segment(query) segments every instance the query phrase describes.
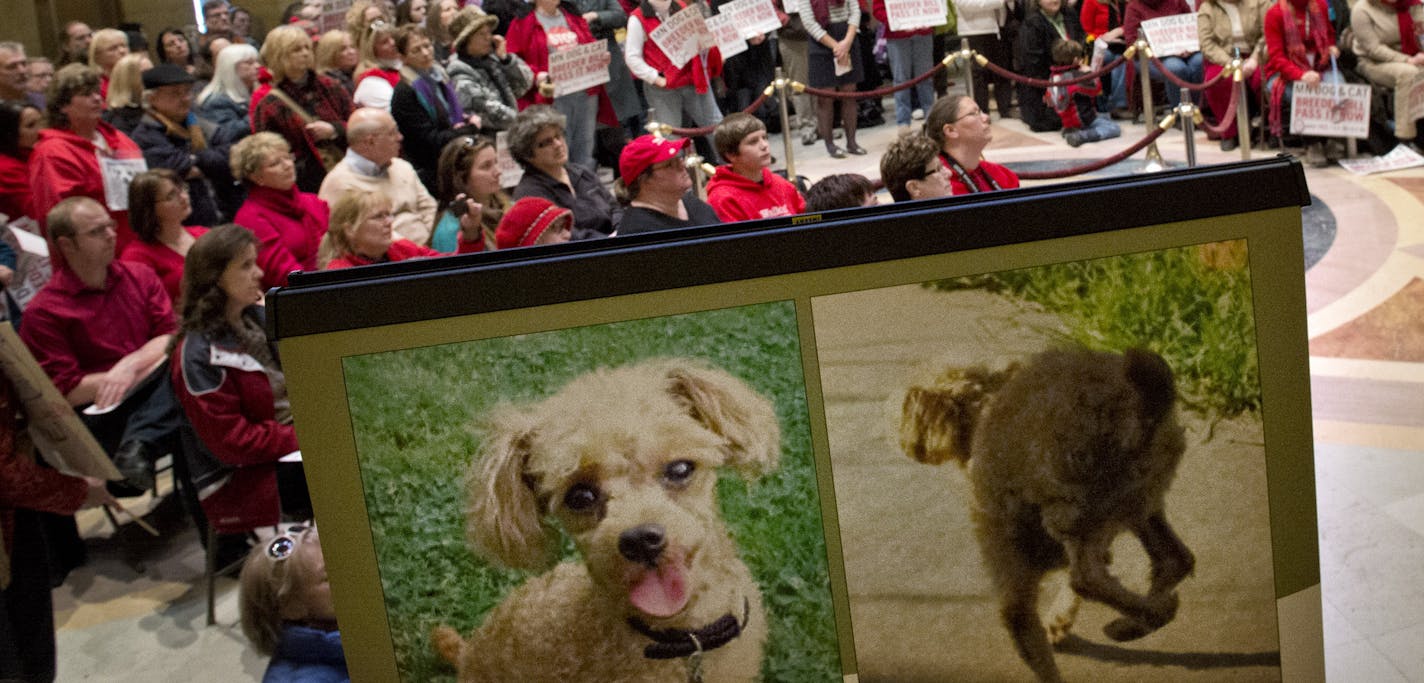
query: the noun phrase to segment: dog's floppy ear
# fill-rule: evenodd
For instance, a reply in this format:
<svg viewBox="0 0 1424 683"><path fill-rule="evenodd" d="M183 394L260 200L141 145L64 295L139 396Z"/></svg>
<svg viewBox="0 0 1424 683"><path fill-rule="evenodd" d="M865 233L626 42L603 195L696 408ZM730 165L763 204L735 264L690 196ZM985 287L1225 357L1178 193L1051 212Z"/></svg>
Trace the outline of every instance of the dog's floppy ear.
<svg viewBox="0 0 1424 683"><path fill-rule="evenodd" d="M969 458L966 435L961 424L961 417L965 408L957 401L953 391L941 387L925 386L912 386L906 391L902 404L899 425L899 442L904 453L913 459L926 464L939 465L953 458L962 466L966 464Z"/></svg>
<svg viewBox="0 0 1424 683"><path fill-rule="evenodd" d="M668 361L666 368L667 390L672 397L686 404L691 415L709 430L723 437L727 443L727 463L748 480L775 469L780 450L780 432L777 417L770 401L739 379L723 371L684 361Z"/></svg>
<svg viewBox="0 0 1424 683"><path fill-rule="evenodd" d="M537 495L525 477L529 441L535 426L533 420L521 411L506 409L491 414L480 451L468 471L466 483L468 510L466 517L466 539L476 553L494 563L508 568L533 569L547 565L554 555L553 530L544 522Z"/></svg>

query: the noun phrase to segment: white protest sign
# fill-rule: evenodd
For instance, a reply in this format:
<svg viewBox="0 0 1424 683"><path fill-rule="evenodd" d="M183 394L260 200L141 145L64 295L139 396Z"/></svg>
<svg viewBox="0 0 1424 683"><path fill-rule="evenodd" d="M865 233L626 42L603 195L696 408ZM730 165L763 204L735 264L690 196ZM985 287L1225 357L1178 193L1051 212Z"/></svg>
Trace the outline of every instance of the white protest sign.
<svg viewBox="0 0 1424 683"><path fill-rule="evenodd" d="M715 44L724 60L747 50L747 44L740 27L736 24L732 15L718 14L705 20L706 25L715 40Z"/></svg>
<svg viewBox="0 0 1424 683"><path fill-rule="evenodd" d="M549 54L549 75L554 85L556 97L580 91L609 82L610 76L608 67L611 59L606 41L597 41L590 43L577 45Z"/></svg>
<svg viewBox="0 0 1424 683"><path fill-rule="evenodd" d="M1321 83L1312 87L1296 80L1293 84L1290 127L1290 132L1294 134L1333 137L1367 138L1370 114L1371 86L1367 84L1345 84Z"/></svg>
<svg viewBox="0 0 1424 683"><path fill-rule="evenodd" d="M1414 84L1408 89L1406 98L1408 115L1412 119L1416 120L1420 118L1424 118L1424 78L1416 77Z"/></svg>
<svg viewBox="0 0 1424 683"><path fill-rule="evenodd" d="M1356 159L1343 159L1339 161L1340 166L1357 175L1362 175L1403 169L1424 166L1424 157L1415 152L1406 145L1397 145L1392 151L1382 157L1371 157Z"/></svg>
<svg viewBox="0 0 1424 683"><path fill-rule="evenodd" d="M323 4L323 10L317 25L321 32L345 28L345 15L352 5L352 0L326 0ZM353 42L360 36L353 36Z"/></svg>
<svg viewBox="0 0 1424 683"><path fill-rule="evenodd" d="M99 159L105 194L105 203L110 211L128 211L128 192L132 179L139 174L148 170L146 162L142 156L116 157L101 155Z"/></svg>
<svg viewBox="0 0 1424 683"><path fill-rule="evenodd" d="M523 169L514 159L509 151L507 130L496 133L497 168L500 174L500 187L505 188L513 188L521 181L523 173Z"/></svg>
<svg viewBox="0 0 1424 683"><path fill-rule="evenodd" d="M947 23L947 8L944 0L884 0L890 30L900 31L939 26Z"/></svg>
<svg viewBox="0 0 1424 683"><path fill-rule="evenodd" d="M0 236L15 252L17 259L14 275L7 290L21 310L25 309L29 302L50 279L52 272L47 241L28 229L26 225L33 225L33 219L24 218L16 221L10 221L8 227ZM0 213L0 225L4 224L5 216Z"/></svg>
<svg viewBox="0 0 1424 683"><path fill-rule="evenodd" d="M703 43L710 35L698 6L694 5L678 11L652 31L649 37L669 59L675 68L680 69L699 53Z"/></svg>
<svg viewBox="0 0 1424 683"><path fill-rule="evenodd" d="M770 0L734 0L721 6L719 10L719 16L729 16L732 24L739 27L743 37L749 38L780 29L782 25ZM723 58L729 56L724 51Z"/></svg>
<svg viewBox="0 0 1424 683"><path fill-rule="evenodd" d="M1199 52L1200 48L1197 18L1195 14L1179 14L1142 21L1141 28L1145 33L1154 54L1159 58L1187 53Z"/></svg>

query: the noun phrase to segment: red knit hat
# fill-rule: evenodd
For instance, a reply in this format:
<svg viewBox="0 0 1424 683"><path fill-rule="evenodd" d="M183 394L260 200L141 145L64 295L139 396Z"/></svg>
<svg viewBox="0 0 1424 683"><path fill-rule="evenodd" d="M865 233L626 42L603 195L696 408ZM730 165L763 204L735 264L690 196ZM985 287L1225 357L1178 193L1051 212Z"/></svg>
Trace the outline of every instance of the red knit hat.
<svg viewBox="0 0 1424 683"><path fill-rule="evenodd" d="M644 135L633 140L624 147L620 155L619 166L620 176L625 183L637 178L652 165L672 159L678 154L691 142L690 138L668 139L660 136Z"/></svg>
<svg viewBox="0 0 1424 683"><path fill-rule="evenodd" d="M495 235L497 249L532 246L546 230L562 217L566 217L572 222L572 211L556 205L546 198L530 196L520 199L507 209L497 227Z"/></svg>

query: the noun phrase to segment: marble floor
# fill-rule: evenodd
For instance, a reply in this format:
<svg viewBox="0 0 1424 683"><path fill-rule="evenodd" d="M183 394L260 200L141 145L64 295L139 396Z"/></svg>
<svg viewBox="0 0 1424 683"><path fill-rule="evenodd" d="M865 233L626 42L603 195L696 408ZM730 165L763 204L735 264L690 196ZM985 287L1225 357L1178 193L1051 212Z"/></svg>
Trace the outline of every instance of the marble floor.
<svg viewBox="0 0 1424 683"><path fill-rule="evenodd" d="M1361 177L1335 167L1305 170L1316 204L1307 209L1307 222L1325 227L1309 231L1314 263L1306 273L1313 396L1326 663L1329 680L1381 683L1424 679L1424 518L1424 313L1424 168ZM54 592L61 681L259 681L265 662L247 648L237 621L235 581L220 580L216 626L207 626L202 561L194 533L171 503L146 501L138 509L164 533L156 539L128 524L116 531L99 514L83 513L80 530L88 540L91 559ZM1016 121L995 119L989 158L1013 166L1040 162L1100 158L1144 136L1142 125L1125 125L1123 138L1070 149L1058 134L1034 134ZM872 155L832 160L820 145L804 146L793 140L797 172L813 180L832 172L856 172L877 178L878 155L897 132L893 122L860 131L860 142ZM1170 131L1158 141L1161 156L1171 165L1185 164L1185 137ZM1204 165L1241 159L1241 152L1223 153L1198 131L1196 156ZM773 154L785 161L780 135L773 136Z"/></svg>

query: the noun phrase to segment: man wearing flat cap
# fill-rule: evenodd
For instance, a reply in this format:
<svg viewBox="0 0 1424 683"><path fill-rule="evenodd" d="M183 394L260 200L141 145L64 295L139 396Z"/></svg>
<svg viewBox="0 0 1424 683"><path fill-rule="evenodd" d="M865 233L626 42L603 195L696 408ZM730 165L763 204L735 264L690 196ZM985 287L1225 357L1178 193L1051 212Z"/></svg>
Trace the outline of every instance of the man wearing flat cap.
<svg viewBox="0 0 1424 683"><path fill-rule="evenodd" d="M149 168L169 168L187 181L192 209L186 225L215 226L233 216L242 199L240 188L234 183L228 163L229 150L235 140L225 139L218 126L192 114L194 77L181 66L164 63L143 72L145 113L131 136L142 150Z"/></svg>

